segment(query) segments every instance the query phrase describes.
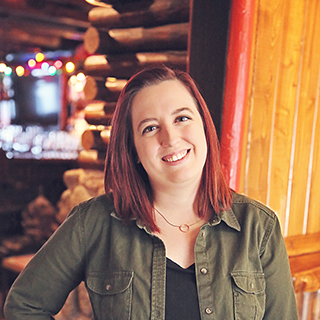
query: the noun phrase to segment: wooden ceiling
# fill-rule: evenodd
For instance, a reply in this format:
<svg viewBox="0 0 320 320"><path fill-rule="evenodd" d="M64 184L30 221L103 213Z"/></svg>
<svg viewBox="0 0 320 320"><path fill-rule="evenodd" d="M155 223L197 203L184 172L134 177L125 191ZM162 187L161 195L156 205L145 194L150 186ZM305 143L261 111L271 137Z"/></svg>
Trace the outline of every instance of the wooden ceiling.
<svg viewBox="0 0 320 320"><path fill-rule="evenodd" d="M0 0L0 60L4 60L5 56L9 53L26 53L33 52L37 50L47 51L66 50L73 50L83 43L83 38L84 34L90 25L88 21L88 12L93 6L89 4L84 0Z"/></svg>

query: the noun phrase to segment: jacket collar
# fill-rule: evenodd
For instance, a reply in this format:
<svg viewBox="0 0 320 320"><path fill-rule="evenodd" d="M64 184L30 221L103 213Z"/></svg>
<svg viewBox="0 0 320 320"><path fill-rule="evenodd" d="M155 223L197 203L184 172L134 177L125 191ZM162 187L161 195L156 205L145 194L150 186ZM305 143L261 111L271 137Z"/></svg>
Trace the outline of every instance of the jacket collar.
<svg viewBox="0 0 320 320"><path fill-rule="evenodd" d="M230 209L222 211L220 214L214 214L212 218L208 223L208 225L213 226L217 225L218 224L222 221L228 225L230 227L238 231L241 231L241 227L231 207Z"/></svg>
<svg viewBox="0 0 320 320"><path fill-rule="evenodd" d="M238 231L241 231L241 227L231 207L230 209L222 211L220 214L214 214L207 224L207 225L212 226L214 226L218 224L222 221L224 222L230 227ZM136 223L139 228L144 229L149 233L151 233L150 232L141 222L137 220ZM119 220L122 220L116 213L114 210L112 213L111 211L111 216ZM135 220L137 219L132 219Z"/></svg>

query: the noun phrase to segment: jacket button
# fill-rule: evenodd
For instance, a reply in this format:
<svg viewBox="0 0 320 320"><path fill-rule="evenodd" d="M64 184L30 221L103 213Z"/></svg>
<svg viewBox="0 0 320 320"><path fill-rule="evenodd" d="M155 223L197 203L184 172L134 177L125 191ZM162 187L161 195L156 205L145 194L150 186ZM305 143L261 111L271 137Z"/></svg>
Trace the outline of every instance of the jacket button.
<svg viewBox="0 0 320 320"><path fill-rule="evenodd" d="M111 288L111 285L108 284L106 287L106 289L108 292Z"/></svg>
<svg viewBox="0 0 320 320"><path fill-rule="evenodd" d="M206 308L205 310L206 314L212 314L212 309L210 308Z"/></svg>
<svg viewBox="0 0 320 320"><path fill-rule="evenodd" d="M203 275L207 274L208 272L209 271L205 268L201 268L200 271Z"/></svg>

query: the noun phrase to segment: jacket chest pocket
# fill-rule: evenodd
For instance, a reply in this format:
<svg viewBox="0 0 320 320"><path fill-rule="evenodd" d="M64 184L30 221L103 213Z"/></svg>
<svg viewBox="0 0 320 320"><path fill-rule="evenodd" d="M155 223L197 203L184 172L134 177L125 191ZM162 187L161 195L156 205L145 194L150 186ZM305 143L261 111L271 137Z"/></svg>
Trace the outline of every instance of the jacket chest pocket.
<svg viewBox="0 0 320 320"><path fill-rule="evenodd" d="M116 272L107 273L97 272L90 272L87 282L88 291L91 301L94 315L97 319L126 320L130 319L131 314L132 292L132 288L133 272L127 271L120 271Z"/></svg>
<svg viewBox="0 0 320 320"><path fill-rule="evenodd" d="M235 320L262 320L265 310L265 283L264 274L261 272L250 272L240 271L231 273L231 276L233 280L233 294L234 304Z"/></svg>

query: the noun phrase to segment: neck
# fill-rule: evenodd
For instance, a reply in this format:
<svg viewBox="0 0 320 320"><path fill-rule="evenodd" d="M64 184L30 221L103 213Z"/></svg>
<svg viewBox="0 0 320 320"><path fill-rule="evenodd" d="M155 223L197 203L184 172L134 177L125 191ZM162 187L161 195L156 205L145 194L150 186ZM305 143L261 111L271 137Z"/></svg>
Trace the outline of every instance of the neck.
<svg viewBox="0 0 320 320"><path fill-rule="evenodd" d="M193 207L196 197L198 188L199 187L195 188L184 189L177 187L173 189L161 190L154 190L154 206L161 210L165 212L172 212L172 214L179 214L179 212L185 215L187 210L189 210L191 214L193 211Z"/></svg>

